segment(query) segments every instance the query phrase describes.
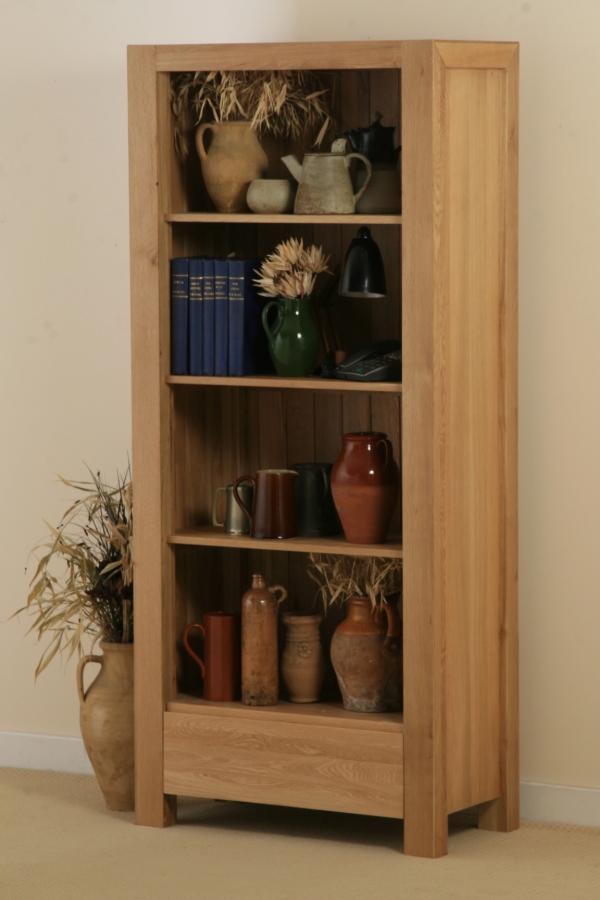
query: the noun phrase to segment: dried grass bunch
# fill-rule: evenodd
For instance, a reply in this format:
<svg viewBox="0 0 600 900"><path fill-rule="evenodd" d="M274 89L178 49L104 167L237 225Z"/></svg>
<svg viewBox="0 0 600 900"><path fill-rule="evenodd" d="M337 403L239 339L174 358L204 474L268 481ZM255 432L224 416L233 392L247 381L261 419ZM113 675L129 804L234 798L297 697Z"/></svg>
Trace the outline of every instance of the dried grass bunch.
<svg viewBox="0 0 600 900"><path fill-rule="evenodd" d="M284 297L288 299L308 297L312 295L317 275L322 272L329 272L327 266L330 256L324 257L322 247L310 246L305 248L302 240L290 239L279 244L273 252L263 261L259 270L255 270L260 277L253 281L262 297Z"/></svg>
<svg viewBox="0 0 600 900"><path fill-rule="evenodd" d="M83 652L82 641L86 635L92 638L92 647L99 638L112 643L129 643L133 641L133 568L131 555L133 527L132 488L129 466L124 476L117 474L117 487L110 486L97 474L92 474L92 482L76 482L60 479L68 487L84 493L65 513L57 529L46 522L51 537L40 542L31 553L37 555L41 551L26 605L14 615L27 610L36 617L28 632L35 631L40 641L47 632L51 637L50 644L44 651L36 670L36 677L45 669L57 652L68 650L67 662L76 650L81 657Z"/></svg>
<svg viewBox="0 0 600 900"><path fill-rule="evenodd" d="M339 601L343 601L352 596L369 597L374 608L380 605L383 601L401 593L402 587L402 559L341 556L309 553L308 575L320 586L317 596L322 598L325 608Z"/></svg>
<svg viewBox="0 0 600 900"><path fill-rule="evenodd" d="M188 153L184 136L191 115L197 125L209 114L216 121L250 121L252 126L259 134L269 130L276 138L310 139L319 127L313 146L319 146L333 123L324 95L328 92L314 72L302 71L212 71L206 72L184 73L173 78L171 86L171 105L176 118L175 142L178 153L183 159Z"/></svg>

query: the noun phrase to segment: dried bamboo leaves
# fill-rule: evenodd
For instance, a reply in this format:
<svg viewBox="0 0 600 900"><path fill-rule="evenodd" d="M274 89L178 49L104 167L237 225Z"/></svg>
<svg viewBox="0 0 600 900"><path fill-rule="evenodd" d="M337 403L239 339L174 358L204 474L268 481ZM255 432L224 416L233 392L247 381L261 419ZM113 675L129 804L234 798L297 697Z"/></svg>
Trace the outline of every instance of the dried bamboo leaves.
<svg viewBox="0 0 600 900"><path fill-rule="evenodd" d="M185 135L191 126L191 118L198 124L206 117L218 121L249 121L259 134L269 131L276 138L308 139L315 146L319 146L334 123L324 95L328 92L314 72L300 71L220 71L184 73L173 78L171 86L171 104L175 119L175 143L178 154L184 159L187 154Z"/></svg>

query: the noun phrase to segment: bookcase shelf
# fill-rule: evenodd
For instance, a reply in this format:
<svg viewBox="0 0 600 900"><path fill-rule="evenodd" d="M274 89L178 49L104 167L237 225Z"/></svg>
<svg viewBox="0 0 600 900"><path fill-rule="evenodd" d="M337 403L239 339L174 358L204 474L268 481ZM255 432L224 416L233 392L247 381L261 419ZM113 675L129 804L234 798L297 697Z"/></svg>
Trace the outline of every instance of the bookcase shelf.
<svg viewBox="0 0 600 900"><path fill-rule="evenodd" d="M284 224L294 226L306 224L324 225L328 224L343 225L354 225L358 228L362 225L402 225L402 219L400 215L361 214L315 215L271 214L257 214L249 213L227 214L212 212L187 212L185 213L171 213L165 214L165 221L171 223L201 224L205 223L258 224Z"/></svg>
<svg viewBox="0 0 600 900"><path fill-rule="evenodd" d="M510 832L519 825L517 587L517 213L518 44L422 41L234 45L140 46L129 48L129 108L133 428L133 472L136 499L135 586L136 823L160 827L176 823L177 794L404 818L404 853L432 858L447 853L448 814L477 804L481 829ZM176 72L223 69L274 70L289 68L314 69L332 87L332 111L339 133L366 125L376 109L397 132L402 215L299 216L214 213L193 149L184 163L175 156L170 81ZM335 703L337 684L329 669L323 703L256 708L198 700L199 674L180 647L184 626L214 609L237 610L254 571L289 589L283 610L314 610L315 587L305 571L309 552L403 559L403 714L376 715L347 712ZM287 237L322 246L334 270L360 226L367 224L382 252L388 289L384 299L347 298L333 307L341 345L348 354L385 338L402 340L403 382L365 384L315 378L170 376L169 264L177 256L262 258ZM374 546L350 545L343 538L268 540L228 536L210 523L215 490L242 475L303 462L334 463L346 432L385 431L401 469L401 489L388 544ZM286 177L281 157L303 148L263 139L271 177ZM324 653L344 610L332 609L321 624Z"/></svg>
<svg viewBox="0 0 600 900"><path fill-rule="evenodd" d="M338 392L357 392L373 394L382 393L399 394L402 390L401 382L358 382L333 379L313 378L286 378L275 376L247 376L241 377L219 376L185 376L167 375L165 379L167 384L174 385L226 387L250 387L259 388Z"/></svg>
<svg viewBox="0 0 600 900"><path fill-rule="evenodd" d="M186 545L209 546L258 550L272 550L280 552L311 553L321 553L352 556L368 556L384 558L402 558L402 545L398 537L392 534L384 545L349 544L343 536L311 538L299 537L284 539L256 539L249 536L227 535L222 528L207 525L180 530L168 536L167 540L170 545Z"/></svg>

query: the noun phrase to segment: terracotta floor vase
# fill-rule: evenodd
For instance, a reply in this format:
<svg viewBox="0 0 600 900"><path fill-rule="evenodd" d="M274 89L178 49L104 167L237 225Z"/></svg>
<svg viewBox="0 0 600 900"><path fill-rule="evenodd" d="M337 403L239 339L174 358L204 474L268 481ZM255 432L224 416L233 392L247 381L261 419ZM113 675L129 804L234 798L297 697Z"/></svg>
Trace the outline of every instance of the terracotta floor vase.
<svg viewBox="0 0 600 900"><path fill-rule="evenodd" d="M107 806L109 810L129 811L134 809L134 732L133 701L133 643L124 644L100 642L103 656L93 655L80 658L77 670L77 684L80 701L80 727L86 751L89 757ZM83 669L88 662L96 662L101 664L100 672L85 693L83 689Z"/></svg>
<svg viewBox="0 0 600 900"><path fill-rule="evenodd" d="M333 467L331 475L331 487L334 500L346 539L349 543L376 544L385 542L398 495L399 481L399 471L393 456L393 447L386 434L378 432L346 433L343 438L343 447Z"/></svg>
<svg viewBox="0 0 600 900"><path fill-rule="evenodd" d="M348 616L335 630L331 644L331 660L340 688L345 710L365 712L383 712L400 711L402 707L402 652L401 621L396 607L384 602L382 610L373 610L370 598L352 597L348 601Z"/></svg>

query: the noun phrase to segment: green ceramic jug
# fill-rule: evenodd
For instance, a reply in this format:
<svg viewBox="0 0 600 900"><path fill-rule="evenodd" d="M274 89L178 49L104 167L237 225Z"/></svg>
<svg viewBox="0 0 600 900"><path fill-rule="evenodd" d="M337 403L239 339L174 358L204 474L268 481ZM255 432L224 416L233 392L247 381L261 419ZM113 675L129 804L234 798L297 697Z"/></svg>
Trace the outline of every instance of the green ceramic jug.
<svg viewBox="0 0 600 900"><path fill-rule="evenodd" d="M320 336L311 316L312 301L310 297L288 299L281 297L266 304L263 310L262 317L263 326L268 337L270 353L278 375L286 377L304 377L310 375L314 366L319 344ZM272 326L269 325L267 318L269 310L273 307L277 307L277 316Z"/></svg>

